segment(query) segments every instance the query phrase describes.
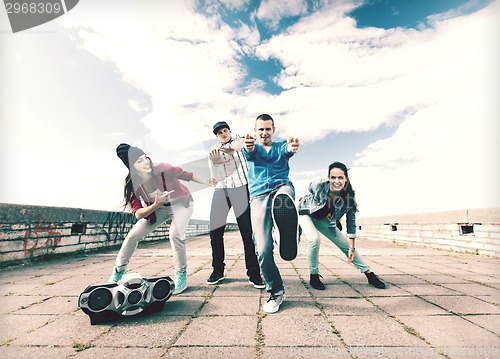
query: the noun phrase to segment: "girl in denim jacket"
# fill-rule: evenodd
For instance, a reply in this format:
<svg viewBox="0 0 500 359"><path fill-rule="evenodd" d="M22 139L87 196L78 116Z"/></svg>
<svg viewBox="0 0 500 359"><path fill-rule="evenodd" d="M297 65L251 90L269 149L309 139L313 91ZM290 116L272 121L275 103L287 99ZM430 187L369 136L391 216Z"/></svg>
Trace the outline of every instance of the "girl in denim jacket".
<svg viewBox="0 0 500 359"><path fill-rule="evenodd" d="M357 206L353 189L349 180L347 167L343 163L335 162L328 167L328 179L315 180L309 184L309 193L300 199L298 208L299 212L299 223L308 240L308 253L310 273L310 283L313 288L324 291L325 285L321 282L318 267L318 260L320 245L320 233L334 243L348 258L348 262L352 264L359 270L366 275L369 283L375 287L381 289L385 288L385 284L372 272L355 248L356 228L356 218ZM347 238L341 234L340 218L346 215L347 233Z"/></svg>

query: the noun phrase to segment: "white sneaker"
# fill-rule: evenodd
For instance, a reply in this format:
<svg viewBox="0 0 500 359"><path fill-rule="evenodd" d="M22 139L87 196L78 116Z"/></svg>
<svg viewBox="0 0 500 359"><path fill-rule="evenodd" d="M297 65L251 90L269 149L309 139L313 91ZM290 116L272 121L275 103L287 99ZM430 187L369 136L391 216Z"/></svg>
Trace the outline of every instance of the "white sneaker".
<svg viewBox="0 0 500 359"><path fill-rule="evenodd" d="M279 295L277 294L271 294L269 298L262 308L265 313L273 313L277 312L284 299L284 294Z"/></svg>

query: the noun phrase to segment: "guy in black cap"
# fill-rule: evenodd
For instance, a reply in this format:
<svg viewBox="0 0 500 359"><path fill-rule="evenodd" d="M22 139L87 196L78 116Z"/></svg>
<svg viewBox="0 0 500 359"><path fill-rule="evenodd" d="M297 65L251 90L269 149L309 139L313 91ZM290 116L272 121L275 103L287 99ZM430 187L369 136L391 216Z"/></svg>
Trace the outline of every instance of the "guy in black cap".
<svg viewBox="0 0 500 359"><path fill-rule="evenodd" d="M217 284L224 279L225 255L223 238L229 209L233 208L242 238L244 247L245 261L249 282L256 288L261 289L266 288L261 276L254 244L250 217L249 198L247 179L248 165L241 151L244 139L239 136L232 138L229 125L222 120L213 125L213 132L220 142L213 146L209 154L215 178L218 182L213 195L210 217L210 235L212 251L212 263L213 271L207 281L209 285Z"/></svg>

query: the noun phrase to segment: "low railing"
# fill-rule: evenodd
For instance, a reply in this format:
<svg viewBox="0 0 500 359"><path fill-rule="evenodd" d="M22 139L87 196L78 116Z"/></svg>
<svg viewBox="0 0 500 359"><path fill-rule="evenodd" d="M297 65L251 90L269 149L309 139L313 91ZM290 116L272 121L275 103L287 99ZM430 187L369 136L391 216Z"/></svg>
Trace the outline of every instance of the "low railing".
<svg viewBox="0 0 500 359"><path fill-rule="evenodd" d="M71 208L18 205L12 204L0 204L0 265L7 265L22 261L31 260L66 253L80 253L94 250L110 248L119 246L136 221L135 217L131 213L101 211ZM192 219L189 223L186 234L187 238L209 234L209 221ZM170 223L165 223L159 227L142 241L168 240ZM227 232L238 228L236 224L232 223L226 226Z"/></svg>

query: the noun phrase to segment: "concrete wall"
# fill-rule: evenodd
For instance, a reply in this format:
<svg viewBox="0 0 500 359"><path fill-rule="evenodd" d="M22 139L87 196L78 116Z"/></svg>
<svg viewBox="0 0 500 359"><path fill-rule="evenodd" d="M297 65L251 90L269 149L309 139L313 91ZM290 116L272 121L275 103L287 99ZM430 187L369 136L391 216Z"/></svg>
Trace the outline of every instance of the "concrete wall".
<svg viewBox="0 0 500 359"><path fill-rule="evenodd" d="M59 254L85 252L93 250L116 247L120 244L136 220L130 213L87 210L82 209L4 204L0 204L0 266ZM500 257L500 208L453 211L433 213L365 218L358 216L358 236L373 240L391 241L397 243L425 246L441 249ZM209 221L191 220L187 232L187 238L209 233ZM168 239L169 224L164 224L143 241L154 241ZM227 230L237 230L237 224L227 225Z"/></svg>
<svg viewBox="0 0 500 359"><path fill-rule="evenodd" d="M100 211L69 208L17 205L0 203L0 265L7 265L22 261L36 259L41 257L73 252L85 252L98 249L109 248L120 245L128 232L136 221L135 217L129 213ZM187 230L187 237L191 237L209 233L209 221L191 220ZM169 224L163 224L143 241L152 241L168 239ZM233 223L226 229L233 230L238 227Z"/></svg>
<svg viewBox="0 0 500 359"><path fill-rule="evenodd" d="M359 236L374 240L391 241L397 243L409 244L449 250L500 257L500 207L492 209L473 209L432 213L388 216L368 218L363 218L358 215L357 222Z"/></svg>

